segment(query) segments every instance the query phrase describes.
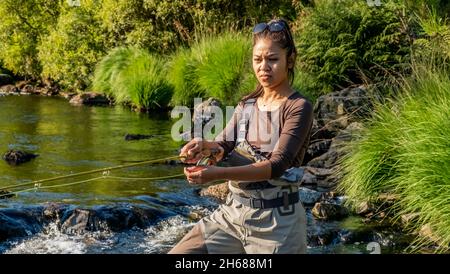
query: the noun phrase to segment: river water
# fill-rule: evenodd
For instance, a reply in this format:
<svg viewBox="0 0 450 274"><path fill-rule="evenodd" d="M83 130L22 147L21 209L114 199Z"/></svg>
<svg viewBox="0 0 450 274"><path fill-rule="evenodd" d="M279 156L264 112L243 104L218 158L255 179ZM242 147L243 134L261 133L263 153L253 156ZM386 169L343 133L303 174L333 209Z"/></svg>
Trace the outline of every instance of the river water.
<svg viewBox="0 0 450 274"><path fill-rule="evenodd" d="M140 114L121 107L100 107L72 106L65 99L53 97L25 96L0 96L0 155L10 149L23 150L40 155L29 162L18 166L10 166L4 161L0 161L0 187L30 182L36 180L107 167L176 155L181 144L172 140L170 133L172 122L166 114ZM208 198L198 196L196 188L189 186L183 178L152 181L147 181L129 178L143 178L182 174L182 167L168 164L156 164L113 171L104 179L82 184L23 192L10 199L0 199L0 208L14 208L23 209L52 202L87 208L99 206L123 204L128 205L143 205L160 210L164 213L157 217L152 225L145 228L134 228L117 232L113 232L107 229L70 235L62 232L56 223L50 223L37 233L30 233L29 236L9 239L0 243L0 253L166 253L195 223L191 217L193 213L200 215L208 214L217 207L216 203ZM365 242L347 244L336 243L325 246L309 246L308 253L368 253ZM320 225L342 227L359 227L363 225L358 218L352 217L342 222L334 222ZM154 135L149 139L134 141L126 141L124 137L127 133ZM80 178L54 182L45 185L51 185L74 182L100 175L96 174ZM308 210L308 228L311 232L318 224Z"/></svg>

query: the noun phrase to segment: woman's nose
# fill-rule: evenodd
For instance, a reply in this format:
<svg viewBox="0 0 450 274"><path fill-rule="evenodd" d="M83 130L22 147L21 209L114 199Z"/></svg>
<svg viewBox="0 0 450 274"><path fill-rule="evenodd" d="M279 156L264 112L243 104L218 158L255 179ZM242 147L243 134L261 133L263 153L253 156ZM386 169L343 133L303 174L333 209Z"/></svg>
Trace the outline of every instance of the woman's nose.
<svg viewBox="0 0 450 274"><path fill-rule="evenodd" d="M270 67L267 60L263 59L260 65L260 70L262 71L266 71L270 70Z"/></svg>

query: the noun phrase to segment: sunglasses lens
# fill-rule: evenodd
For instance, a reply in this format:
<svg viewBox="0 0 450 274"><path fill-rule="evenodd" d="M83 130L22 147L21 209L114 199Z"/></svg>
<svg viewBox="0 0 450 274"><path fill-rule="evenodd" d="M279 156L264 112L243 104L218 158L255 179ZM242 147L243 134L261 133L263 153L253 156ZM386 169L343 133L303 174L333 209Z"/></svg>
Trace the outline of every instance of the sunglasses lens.
<svg viewBox="0 0 450 274"><path fill-rule="evenodd" d="M256 25L253 29L253 33L258 33L262 32L267 28L267 24L265 23L260 23Z"/></svg>
<svg viewBox="0 0 450 274"><path fill-rule="evenodd" d="M279 22L274 22L276 23L272 23L269 27L269 30L272 32L279 32L283 30L284 29L284 25L283 24Z"/></svg>

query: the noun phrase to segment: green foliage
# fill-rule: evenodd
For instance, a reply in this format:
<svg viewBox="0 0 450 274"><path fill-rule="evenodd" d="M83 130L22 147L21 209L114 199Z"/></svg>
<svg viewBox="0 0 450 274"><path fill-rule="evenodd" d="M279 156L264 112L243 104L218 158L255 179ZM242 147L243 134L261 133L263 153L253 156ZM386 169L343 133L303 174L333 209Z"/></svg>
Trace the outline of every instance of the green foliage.
<svg viewBox="0 0 450 274"><path fill-rule="evenodd" d="M169 65L168 75L167 76L169 81L174 88L174 92L171 103L174 106L179 105L192 106L195 97L203 98L206 94L205 90L201 90L197 78L196 69L200 60L201 54L197 53L201 50L198 48L194 48L192 49L180 49L173 55Z"/></svg>
<svg viewBox="0 0 450 274"><path fill-rule="evenodd" d="M61 15L58 19L56 26L51 29L49 35L42 39L42 43L38 46L39 52L39 59L43 67L42 76L48 78L58 81L64 86L80 90L85 89L90 83L91 79L91 75L96 64L104 54L105 50L105 46L103 40L103 33L100 28L99 22L95 14L99 10L101 2L95 0L81 0L81 7L70 7L65 1L62 5Z"/></svg>
<svg viewBox="0 0 450 274"><path fill-rule="evenodd" d="M181 104L191 106L195 97L213 97L228 105L234 105L240 100L243 95L248 93L256 87L257 82L251 67L251 42L249 38L243 35L235 33L224 33L224 34L212 37L206 36L200 41L196 43L188 50L181 50L174 55L171 62L168 78L174 87L174 95L172 99L172 104L177 105Z"/></svg>
<svg viewBox="0 0 450 274"><path fill-rule="evenodd" d="M206 91L207 97L213 97L218 99L226 105L234 105L244 94L251 90L242 90L249 87L244 85L241 88L241 83L246 75L253 74L251 66L251 42L249 37L237 34L230 33L226 33L214 38L207 38L202 41L205 50L204 55L196 69L198 83L201 89ZM251 83L251 77L248 81L247 85ZM252 90L256 85L256 80L253 85Z"/></svg>
<svg viewBox="0 0 450 274"><path fill-rule="evenodd" d="M2 0L0 6L0 58L4 67L16 74L29 77L38 78L41 71L41 67L37 57L37 47L42 37L48 34L49 28L55 24L59 15L59 6L58 1L50 0Z"/></svg>
<svg viewBox="0 0 450 274"><path fill-rule="evenodd" d="M108 42L115 46L129 45L142 47L154 51L167 53L181 46L187 46L202 39L205 34L215 34L232 29L239 30L251 26L257 21L266 21L273 15L286 17L291 19L295 18L295 11L292 7L292 2L287 0L271 1L267 0L261 1L248 0L244 1L212 0L135 0L104 0L102 9L99 14L108 33Z"/></svg>
<svg viewBox="0 0 450 274"><path fill-rule="evenodd" d="M127 94L118 94L117 91L113 93L113 86L112 84L118 73L122 71L125 66L127 66L130 59L134 52L131 48L125 48L116 48L110 51L96 66L92 83L92 87L94 91L101 92L114 97L117 102L121 103L127 101Z"/></svg>
<svg viewBox="0 0 450 274"><path fill-rule="evenodd" d="M93 85L94 89L108 94L115 99L117 103L129 104L141 111L156 109L166 108L171 98L173 88L165 78L166 73L164 65L164 60L158 56L152 55L145 50L134 48L118 48L110 52L97 66L94 75Z"/></svg>
<svg viewBox="0 0 450 274"><path fill-rule="evenodd" d="M395 1L384 1L381 7L369 7L365 1L361 0L357 1L347 0L338 1L326 0L316 0L314 7L306 8L297 37L301 70L309 74L316 84L312 87L310 93L323 94L338 88L361 83L369 79L376 80L391 72L400 72L408 63L408 57L410 50L410 44L407 21L408 15L403 14L403 6Z"/></svg>
<svg viewBox="0 0 450 274"><path fill-rule="evenodd" d="M342 163L344 177L339 187L348 197L351 204L355 206L361 201L373 199L380 193L395 193L400 199L393 210L399 219L402 214L411 213L419 213L417 220L411 223L410 229L415 232L419 231L425 223L429 225L437 242L443 250L448 250L450 242L450 128L450 83L448 66L414 65L413 70L413 76L402 84L402 91L396 99L388 103L378 104L374 117L368 124L360 139L346 146L349 152ZM419 238L414 244L420 247L432 243L426 238Z"/></svg>

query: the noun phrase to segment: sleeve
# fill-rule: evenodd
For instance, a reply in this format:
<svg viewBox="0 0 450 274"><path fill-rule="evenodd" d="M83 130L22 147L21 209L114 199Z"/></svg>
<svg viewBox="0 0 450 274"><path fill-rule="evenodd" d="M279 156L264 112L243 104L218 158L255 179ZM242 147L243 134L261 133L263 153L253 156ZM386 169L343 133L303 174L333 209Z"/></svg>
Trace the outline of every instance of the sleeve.
<svg viewBox="0 0 450 274"><path fill-rule="evenodd" d="M237 137L237 125L242 113L243 107L243 106L241 102L236 108L231 119L228 122L226 126L222 131L222 132L218 134L214 140L215 141L221 146L223 147L224 151L224 157L225 157L234 149Z"/></svg>
<svg viewBox="0 0 450 274"><path fill-rule="evenodd" d="M308 134L310 134L313 118L313 105L308 101L303 99L298 102L300 103L293 104L291 109L287 115L283 126L281 130L280 138L279 138L278 143L269 160L271 163L271 180L279 177L283 174L285 170L291 167L299 151L305 144L308 139Z"/></svg>

